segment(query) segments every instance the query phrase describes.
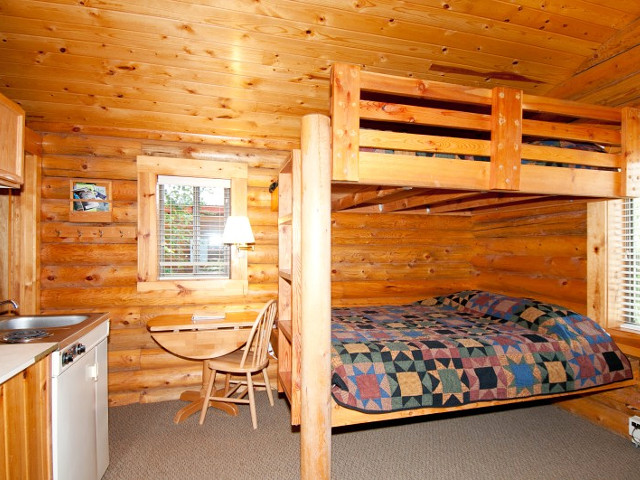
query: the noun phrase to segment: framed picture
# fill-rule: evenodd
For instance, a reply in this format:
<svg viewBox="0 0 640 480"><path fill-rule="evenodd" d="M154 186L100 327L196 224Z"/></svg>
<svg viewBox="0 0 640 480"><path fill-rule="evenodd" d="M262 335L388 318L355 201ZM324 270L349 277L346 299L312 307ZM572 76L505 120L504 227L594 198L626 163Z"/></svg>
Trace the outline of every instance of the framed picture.
<svg viewBox="0 0 640 480"><path fill-rule="evenodd" d="M111 181L83 179L70 179L70 203L69 220L79 222L110 222L112 219Z"/></svg>

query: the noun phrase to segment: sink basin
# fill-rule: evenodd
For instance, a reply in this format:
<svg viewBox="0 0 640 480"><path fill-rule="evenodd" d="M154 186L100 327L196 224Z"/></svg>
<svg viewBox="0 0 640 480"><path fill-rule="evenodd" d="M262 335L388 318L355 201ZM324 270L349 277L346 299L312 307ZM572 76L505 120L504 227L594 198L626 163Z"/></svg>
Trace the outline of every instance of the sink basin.
<svg viewBox="0 0 640 480"><path fill-rule="evenodd" d="M19 343L38 342L57 343L59 349L63 349L75 342L102 323L109 320L108 313L100 313L54 314L7 316L0 316L0 344L7 343Z"/></svg>
<svg viewBox="0 0 640 480"><path fill-rule="evenodd" d="M35 329L59 328L76 325L88 319L89 315L34 315L30 316L17 316L2 320L0 320L0 330Z"/></svg>

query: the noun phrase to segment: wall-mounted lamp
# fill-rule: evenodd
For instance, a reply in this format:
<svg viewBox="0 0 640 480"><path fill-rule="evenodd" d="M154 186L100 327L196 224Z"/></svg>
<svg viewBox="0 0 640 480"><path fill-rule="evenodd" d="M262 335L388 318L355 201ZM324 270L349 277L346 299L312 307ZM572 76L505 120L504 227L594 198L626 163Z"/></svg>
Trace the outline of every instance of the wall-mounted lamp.
<svg viewBox="0 0 640 480"><path fill-rule="evenodd" d="M232 244L236 246L237 250L254 250L255 241L249 221L248 217L244 216L229 216L226 222L222 238L222 242L225 244Z"/></svg>

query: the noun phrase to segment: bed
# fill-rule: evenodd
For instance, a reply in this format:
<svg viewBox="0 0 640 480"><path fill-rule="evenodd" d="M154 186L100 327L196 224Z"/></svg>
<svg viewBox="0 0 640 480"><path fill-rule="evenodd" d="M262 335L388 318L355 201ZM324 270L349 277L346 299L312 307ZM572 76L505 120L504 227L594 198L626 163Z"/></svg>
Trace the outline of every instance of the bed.
<svg viewBox="0 0 640 480"><path fill-rule="evenodd" d="M331 118L316 113L302 118L301 147L281 170L279 181L279 254L278 387L290 401L293 425L301 424L301 478L329 478L331 427L476 408L611 389L635 384L625 357L589 322L565 314L571 328L588 325L597 341L558 338L556 333L532 332L519 323L481 310L480 323L468 328L481 330L506 329L531 349L555 346L557 350L540 353L537 366L512 366L510 373L497 373L494 365L495 387L489 370L481 370L486 377L460 381L449 371L446 383L456 386L449 391L420 392L414 375L406 376L411 395L396 401L379 398L366 402L348 384L354 368L336 360L344 356L363 357L385 331L376 320L362 331L354 330L354 311L331 311L331 211L380 212L471 214L474 208L495 208L517 204L600 200L640 195L640 126L637 109L595 106L529 95L509 87L486 89L403 78L362 71L358 66L338 64L333 67L331 82ZM413 306L423 309L444 308L458 326L469 322L471 314L464 306L444 304ZM434 354L426 342L413 350L427 357ZM590 370L583 358L598 356L598 366ZM510 351L525 347L509 345L491 345ZM331 342L333 324L335 337L343 337L340 345ZM588 353L606 344L609 352ZM473 382L488 387L472 392ZM488 347L474 336L461 342L477 342ZM568 147L585 144L589 150ZM332 322L332 316L342 318L341 323ZM497 338L509 338L502 333L494 333ZM549 382L536 381L546 376Z"/></svg>
<svg viewBox="0 0 640 480"><path fill-rule="evenodd" d="M608 384L633 378L631 365L606 332L591 319L563 307L527 298L520 298L473 290L427 299L414 304L332 309L332 398L341 406L369 413L389 412L425 407L452 407L478 402L560 394Z"/></svg>

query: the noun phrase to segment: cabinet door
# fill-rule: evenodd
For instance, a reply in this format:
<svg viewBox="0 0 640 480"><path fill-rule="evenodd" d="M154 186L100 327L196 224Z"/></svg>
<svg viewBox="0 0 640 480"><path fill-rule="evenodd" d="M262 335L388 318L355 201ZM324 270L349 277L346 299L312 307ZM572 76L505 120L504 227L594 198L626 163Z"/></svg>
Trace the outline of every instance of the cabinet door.
<svg viewBox="0 0 640 480"><path fill-rule="evenodd" d="M19 106L0 94L0 185L19 188L23 181L24 134L25 113Z"/></svg>

